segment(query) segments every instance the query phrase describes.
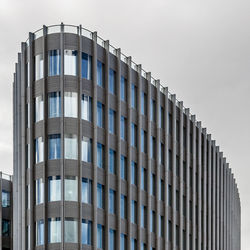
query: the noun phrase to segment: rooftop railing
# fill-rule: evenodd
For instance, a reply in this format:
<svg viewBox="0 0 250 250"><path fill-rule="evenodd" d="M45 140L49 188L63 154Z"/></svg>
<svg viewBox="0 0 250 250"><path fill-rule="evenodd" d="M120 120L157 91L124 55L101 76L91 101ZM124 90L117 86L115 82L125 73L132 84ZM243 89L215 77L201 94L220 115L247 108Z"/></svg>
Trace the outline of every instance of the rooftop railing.
<svg viewBox="0 0 250 250"><path fill-rule="evenodd" d="M5 180L11 181L12 179L12 175L7 174L0 172L0 177Z"/></svg>
<svg viewBox="0 0 250 250"><path fill-rule="evenodd" d="M93 39L93 32L80 26L71 25L67 25L62 23L63 24L47 26L47 34L60 33L62 32L66 33L70 33L80 35L80 34L85 37L91 39ZM44 29L42 28L32 33L34 34L34 38L35 40L43 36ZM109 45L109 52L115 56L117 56L117 48L111 45ZM104 39L98 36L97 37L97 44L104 48L105 43ZM127 64L128 63L127 56L122 53L121 54L121 61ZM138 66L135 62L131 61L131 68L136 71L138 71ZM148 72L143 69L141 69L141 76L146 79L147 77L147 73ZM156 80L155 78L151 76L151 84L156 87ZM160 91L165 94L165 89L164 85L160 84ZM180 108L180 102L177 98L176 100L175 98L176 106ZM172 99L173 94L168 91L168 97L171 101ZM29 46L29 39L27 39L26 42L27 46ZM184 114L186 109L183 105L183 108ZM191 119L192 114L189 113L189 118Z"/></svg>

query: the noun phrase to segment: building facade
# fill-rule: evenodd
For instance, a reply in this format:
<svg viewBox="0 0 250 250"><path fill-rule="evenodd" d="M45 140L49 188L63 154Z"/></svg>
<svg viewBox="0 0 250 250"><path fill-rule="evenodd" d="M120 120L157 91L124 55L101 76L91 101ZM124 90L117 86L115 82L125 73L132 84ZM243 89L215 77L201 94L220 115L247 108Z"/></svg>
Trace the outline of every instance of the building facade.
<svg viewBox="0 0 250 250"><path fill-rule="evenodd" d="M115 48L92 32L81 27L62 24L43 28L29 35L29 39L22 44L14 77L14 161L13 194L14 205L13 218L14 250L40 249L62 249L69 250L82 249L129 250L174 249L192 250L211 249L240 250L240 222L241 214L239 192L231 169L219 147L207 132L190 112L181 102L147 72Z"/></svg>

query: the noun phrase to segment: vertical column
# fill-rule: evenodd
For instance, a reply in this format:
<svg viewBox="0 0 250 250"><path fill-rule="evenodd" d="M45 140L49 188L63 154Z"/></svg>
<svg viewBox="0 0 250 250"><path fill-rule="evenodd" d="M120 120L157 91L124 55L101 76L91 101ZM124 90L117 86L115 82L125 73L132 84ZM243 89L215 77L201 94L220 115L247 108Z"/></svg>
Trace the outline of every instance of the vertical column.
<svg viewBox="0 0 250 250"><path fill-rule="evenodd" d="M164 135L164 142L165 146L164 159L164 180L165 186L164 201L165 199L164 206L164 214L165 218L164 229L164 238L165 240L164 245L164 249L169 249L168 245L168 226L169 216L170 218L168 211L168 194L167 189L169 181L168 180L168 168L169 170L168 163L168 158L169 142L168 144L169 136L168 132L169 128L169 124L168 115L169 111L168 110L169 106L168 101L169 103L168 96L168 89L166 86L164 89L164 128L165 126Z"/></svg>
<svg viewBox="0 0 250 250"><path fill-rule="evenodd" d="M207 229L206 231L207 225L207 133L205 127L203 130L202 128L203 138L203 163L202 161L203 169L203 191L202 196L203 194L203 201L202 199L203 205L203 219L202 217L203 223L202 233L203 237L203 250L206 250L207 248Z"/></svg>
<svg viewBox="0 0 250 250"><path fill-rule="evenodd" d="M215 195L216 183L215 178L216 178L215 174L216 170L216 155L215 151L216 151L215 141L213 139L212 144L212 250L215 250L215 243L216 239L215 238L216 232L216 228L215 224L216 222L215 218L216 214L215 205L215 200L216 202Z"/></svg>
<svg viewBox="0 0 250 250"><path fill-rule="evenodd" d="M29 181L30 189L30 194L29 198L30 200L29 205L30 203L30 208L28 213L29 219L30 225L29 223L30 229L30 249L33 250L35 246L35 226L34 228L35 223L33 223L35 217L34 216L34 193L35 195L34 188L34 176L35 172L34 165L34 115L34 100L33 96L34 90L34 76L33 78L35 70L34 65L34 51L33 47L34 35L33 33L29 33L29 44L28 53L29 57L28 59L30 68L29 73L29 81L30 85L28 90L29 92L29 101L30 105L29 106L30 110L29 115L30 113L30 118L29 125L30 123L29 134L29 142L30 153L29 157L30 167Z"/></svg>
<svg viewBox="0 0 250 250"><path fill-rule="evenodd" d="M151 135L151 118L150 120L151 107L150 102L151 104L151 74L149 71L146 76L147 82L147 164L148 162L147 169L147 182L148 180L147 187L147 240L148 238L147 245L147 249L150 250L151 248L151 240L150 223L151 203L151 197L150 193L151 185L150 187L151 171L151 160L150 155Z"/></svg>
<svg viewBox="0 0 250 250"><path fill-rule="evenodd" d="M172 107L172 249L175 250L176 248L176 97L175 95L171 95Z"/></svg>
<svg viewBox="0 0 250 250"><path fill-rule="evenodd" d="M193 249L196 249L196 124L195 115L193 115L191 116L192 124L192 153L191 157L192 167L192 182L193 180L192 187L192 245Z"/></svg>
<svg viewBox="0 0 250 250"><path fill-rule="evenodd" d="M223 244L224 248L222 249L227 250L226 235L226 206L227 206L226 199L226 187L227 183L226 174L226 158L223 158L223 222L224 220L223 227L223 232L224 230L223 237L223 242L224 242Z"/></svg>
<svg viewBox="0 0 250 250"><path fill-rule="evenodd" d="M202 148L201 141L201 122L199 122L197 123L198 135L197 133L198 142L197 161L198 159L197 164L198 184L198 188L197 193L198 191L197 198L197 202L198 210L197 208L198 214L197 213L198 219L198 223L197 234L198 232L197 239L197 245L198 243L197 249L200 250L201 250L201 244L202 234L201 229L202 231L201 224L202 226L201 222L202 200L201 186L202 172L202 166L201 152Z"/></svg>
<svg viewBox="0 0 250 250"><path fill-rule="evenodd" d="M43 62L44 76L42 80L43 111L44 111L43 126L43 132L44 160L43 173L44 193L43 209L44 229L44 245L46 249L48 242L47 237L48 233L47 208L47 200L48 195L47 188L48 185L47 180L47 169L48 155L47 144L48 146L47 139L47 112L48 108L47 93L47 68L48 70L47 63L47 27L43 25L43 50L42 48L43 56Z"/></svg>
<svg viewBox="0 0 250 250"><path fill-rule="evenodd" d="M211 210L211 192L212 188L211 177L211 137L210 133L207 137L208 143L207 155L208 159L207 158L208 166L207 164L208 172L208 179L207 177L208 185L208 207L207 205L208 213L208 225L207 242L208 250L211 250L211 219L212 215Z"/></svg>
<svg viewBox="0 0 250 250"><path fill-rule="evenodd" d="M60 161L61 161L61 246L62 250L64 250L64 224L65 220L64 215L65 217L64 204L65 206L64 197L64 177L65 169L64 171L65 162L64 157L65 153L64 146L64 24L62 23L61 25L60 42L61 65L60 83L61 101L61 116L60 120L61 136L61 145L62 157Z"/></svg>
<svg viewBox="0 0 250 250"><path fill-rule="evenodd" d="M93 146L93 197L93 231L92 229L93 235L93 250L97 250L97 31L92 34L92 67L92 73L93 78L92 82L93 86Z"/></svg>
<svg viewBox="0 0 250 250"><path fill-rule="evenodd" d="M218 175L220 176L219 179L220 195L219 199L220 207L220 236L220 240L219 249L223 249L223 154L224 153L220 152L220 165L219 170L220 174Z"/></svg>
<svg viewBox="0 0 250 250"><path fill-rule="evenodd" d="M156 192L155 203L156 201L156 209L155 213L156 219L156 235L155 233L156 243L155 248L158 249L160 249L159 233L159 222L160 224L159 217L160 216L159 209L159 205L160 195L159 190L160 192L159 186L161 185L160 170L160 148L161 144L160 137L160 94L160 82L158 79L156 82L157 91L156 102L156 147Z"/></svg>
<svg viewBox="0 0 250 250"><path fill-rule="evenodd" d="M131 238L131 219L130 221L131 215L131 197L132 199L131 190L131 158L132 160L131 153L131 123L132 119L131 114L131 91L130 93L131 85L131 71L128 71L127 86L127 132L127 168L128 172L127 181L127 213L127 238L128 246L127 244L128 250L132 249L131 248L130 240Z"/></svg>
<svg viewBox="0 0 250 250"><path fill-rule="evenodd" d="M220 237L220 232L219 234L220 229L219 212L219 198L220 192L219 183L220 165L220 161L219 157L220 153L219 150L219 146L217 146L216 149L216 169L215 173L216 177L216 191L215 189L216 195L216 239L216 244L215 248L218 249L219 249Z"/></svg>
<svg viewBox="0 0 250 250"><path fill-rule="evenodd" d="M184 186L183 167L183 160L184 148L183 143L184 145L183 138L183 134L184 130L183 125L183 102L180 102L179 104L180 112L179 123L180 129L179 127L180 134L179 147L179 170L180 168L179 185L180 188L179 193L179 205L180 203L179 210L179 236L180 234L179 241L179 249L183 249L183 232L184 228L183 223L184 218L183 211L183 192Z"/></svg>
<svg viewBox="0 0 250 250"><path fill-rule="evenodd" d="M141 111L141 65L137 65L137 73L138 71L137 78L137 108L138 134L137 132L138 138L138 154L137 163L138 169L137 167L138 172L137 177L138 175L138 183L137 202L138 206L137 207L138 220L137 221L137 233L138 231L137 240L137 248L140 249L141 239L141 204L142 206L141 197L141 176L142 160L142 156L141 151L142 153L141 146L141 130L142 126Z"/></svg>
<svg viewBox="0 0 250 250"><path fill-rule="evenodd" d="M82 187L81 189L82 183L82 171L83 173L82 164L82 152L81 147L83 134L82 119L81 115L82 111L82 104L81 106L82 96L83 85L82 78L82 27L80 24L77 29L78 29L78 54L79 52L78 59L78 73L79 71L78 80L78 193L79 209L78 213L79 217L78 229L79 249L83 249L81 240L82 224Z"/></svg>
<svg viewBox="0 0 250 250"><path fill-rule="evenodd" d="M105 238L108 239L109 237L109 184L110 183L109 178L109 42L105 41L104 45L105 51L105 61L104 66L105 70L105 84L104 82L105 90L104 88L105 94L105 165L105 216ZM105 249L109 249L109 242L107 239L105 242ZM119 67L119 63L118 63L117 63L117 67ZM117 56L119 52L117 50ZM117 62L120 60L118 59L117 58ZM118 71L117 74L115 75L118 75Z"/></svg>

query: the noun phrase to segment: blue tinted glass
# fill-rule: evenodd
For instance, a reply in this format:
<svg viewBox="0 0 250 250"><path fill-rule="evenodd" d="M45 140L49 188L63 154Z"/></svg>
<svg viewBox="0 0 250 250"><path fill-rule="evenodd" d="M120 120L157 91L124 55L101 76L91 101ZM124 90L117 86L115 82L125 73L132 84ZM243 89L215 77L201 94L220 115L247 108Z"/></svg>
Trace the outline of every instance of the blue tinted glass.
<svg viewBox="0 0 250 250"><path fill-rule="evenodd" d="M82 78L84 78L90 80L92 79L92 73L91 75L92 71L91 67L92 65L92 57L87 54L82 52Z"/></svg>
<svg viewBox="0 0 250 250"><path fill-rule="evenodd" d="M120 130L121 134L121 139L124 140L125 140L125 117L123 116L121 116L121 132Z"/></svg>
<svg viewBox="0 0 250 250"><path fill-rule="evenodd" d="M49 118L58 117L62 116L61 115L61 97L60 92L53 92L48 94L49 98L48 103L48 109L49 107L48 114Z"/></svg>
<svg viewBox="0 0 250 250"><path fill-rule="evenodd" d="M120 237L120 250L125 250L126 246L126 238L125 234L121 234Z"/></svg>
<svg viewBox="0 0 250 250"><path fill-rule="evenodd" d="M111 94L115 94L115 76L116 74L114 70L110 69L109 70L109 91Z"/></svg>
<svg viewBox="0 0 250 250"><path fill-rule="evenodd" d="M135 135L136 137L136 133L135 129L136 125L133 123L131 123L131 146L134 146L135 148L136 144L136 138Z"/></svg>
<svg viewBox="0 0 250 250"><path fill-rule="evenodd" d="M82 219L82 244L89 245L93 244L92 243L92 222L90 221L88 221L84 219Z"/></svg>
<svg viewBox="0 0 250 250"><path fill-rule="evenodd" d="M120 207L121 211L120 212L122 220L123 219L125 219L125 204L126 206L125 201L125 196L121 194L121 202Z"/></svg>
<svg viewBox="0 0 250 250"><path fill-rule="evenodd" d="M115 250L115 230L111 229L109 231L109 250Z"/></svg>
<svg viewBox="0 0 250 250"><path fill-rule="evenodd" d="M136 107L136 88L134 84L132 84L131 87L131 107L135 109Z"/></svg>
<svg viewBox="0 0 250 250"><path fill-rule="evenodd" d="M132 237L131 242L131 250L136 250L136 239L133 239Z"/></svg>
<svg viewBox="0 0 250 250"><path fill-rule="evenodd" d="M49 159L51 160L54 159L60 159L61 157L61 138L60 134L57 134L53 135L49 135L48 146Z"/></svg>
<svg viewBox="0 0 250 250"><path fill-rule="evenodd" d="M98 61L97 62L97 85L101 86L102 88L103 86L103 77L104 79L103 74L103 66L102 62Z"/></svg>
<svg viewBox="0 0 250 250"><path fill-rule="evenodd" d="M120 163L121 167L120 165L121 169L121 179L126 180L126 160L125 156L121 155L121 165Z"/></svg>
<svg viewBox="0 0 250 250"><path fill-rule="evenodd" d="M104 164L104 160L103 162L104 156L104 151L103 153L104 149L104 146L102 144L98 143L97 144L97 165L99 168L103 168Z"/></svg>
<svg viewBox="0 0 250 250"><path fill-rule="evenodd" d="M111 189L109 191L109 212L110 214L114 214L115 212L115 191Z"/></svg>
<svg viewBox="0 0 250 250"><path fill-rule="evenodd" d="M137 201L133 200L131 202L131 222L135 224L136 222L136 202Z"/></svg>
<svg viewBox="0 0 250 250"><path fill-rule="evenodd" d="M109 169L110 173L115 174L115 151L111 149L109 151Z"/></svg>
<svg viewBox="0 0 250 250"><path fill-rule="evenodd" d="M99 102L97 104L97 126L102 127L103 127L104 122L103 119L103 104Z"/></svg>
<svg viewBox="0 0 250 250"><path fill-rule="evenodd" d="M97 206L98 208L102 208L103 210L104 206L104 202L103 197L104 199L104 192L103 194L104 190L104 186L98 183L97 186Z"/></svg>
<svg viewBox="0 0 250 250"><path fill-rule="evenodd" d="M98 224L97 227L97 248L104 249L104 227L102 225Z"/></svg>
<svg viewBox="0 0 250 250"><path fill-rule="evenodd" d="M48 54L48 75L51 76L60 75L61 71L61 63L60 50L50 50Z"/></svg>
<svg viewBox="0 0 250 250"><path fill-rule="evenodd" d="M137 178L136 167L136 163L133 161L131 161L131 184L137 185Z"/></svg>
<svg viewBox="0 0 250 250"><path fill-rule="evenodd" d="M120 97L122 101L126 101L126 86L125 79L122 75L121 77L120 88Z"/></svg>
<svg viewBox="0 0 250 250"><path fill-rule="evenodd" d="M145 105L144 107L145 102L144 98L145 96L144 92L141 92L141 114L144 115L145 115Z"/></svg>
<svg viewBox="0 0 250 250"><path fill-rule="evenodd" d="M109 109L109 132L113 134L115 133L115 111L111 109Z"/></svg>
<svg viewBox="0 0 250 250"><path fill-rule="evenodd" d="M92 181L86 178L82 178L82 201L83 203L87 203L91 204L92 200Z"/></svg>

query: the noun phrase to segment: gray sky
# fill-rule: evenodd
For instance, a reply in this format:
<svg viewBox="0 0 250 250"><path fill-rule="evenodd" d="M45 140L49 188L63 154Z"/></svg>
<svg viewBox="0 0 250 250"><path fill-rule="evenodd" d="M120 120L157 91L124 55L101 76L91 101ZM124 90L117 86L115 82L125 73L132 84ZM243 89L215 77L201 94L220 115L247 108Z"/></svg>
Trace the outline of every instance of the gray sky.
<svg viewBox="0 0 250 250"><path fill-rule="evenodd" d="M61 22L77 25L81 24L92 31L97 31L99 35L105 39L109 39L114 46L119 46L126 55L131 55L134 61L141 64L146 71L151 71L153 76L160 79L162 84L167 85L172 93L176 93L179 100L183 100L185 106L190 108L192 113L197 115L197 119L202 121L202 125L207 128L226 157L236 177L240 192L242 211L242 250L249 250L250 240L250 203L249 184L250 170L249 166L250 122L250 97L250 0L209 0L205 1L197 0L129 0L125 1L113 0L73 0L69 1L63 0L0 0L0 91L0 155L1 159L0 170L7 173L12 173L12 84L14 68L21 41L25 41L28 36L28 32L37 30L44 25L57 24Z"/></svg>

